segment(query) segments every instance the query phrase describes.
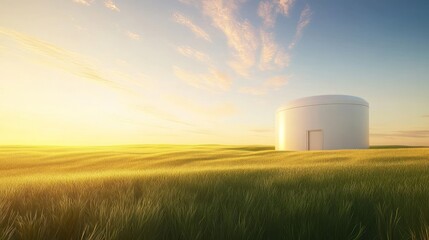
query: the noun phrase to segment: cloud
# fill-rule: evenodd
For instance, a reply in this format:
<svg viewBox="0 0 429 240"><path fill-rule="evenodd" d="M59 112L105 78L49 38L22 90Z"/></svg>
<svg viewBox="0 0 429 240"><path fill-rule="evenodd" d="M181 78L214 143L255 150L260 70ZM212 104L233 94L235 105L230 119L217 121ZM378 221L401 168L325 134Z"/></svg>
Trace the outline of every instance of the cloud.
<svg viewBox="0 0 429 240"><path fill-rule="evenodd" d="M288 15L289 11L293 4L294 0L275 0L274 2L276 3L277 7L277 11L284 15Z"/></svg>
<svg viewBox="0 0 429 240"><path fill-rule="evenodd" d="M211 42L211 39L208 33L207 33L200 27L193 23L190 19L178 12L174 12L176 13L173 13L173 20L177 23L187 27L188 28L199 38L201 38L207 41Z"/></svg>
<svg viewBox="0 0 429 240"><path fill-rule="evenodd" d="M429 130L410 130L406 131L397 131L397 133L401 136L405 137L420 138L429 138Z"/></svg>
<svg viewBox="0 0 429 240"><path fill-rule="evenodd" d="M38 56L38 62L47 64L56 68L62 69L77 76L91 80L112 85L116 87L120 87L112 81L103 76L95 67L91 65L89 61L82 56L52 44L40 40L31 36L6 29L0 27L0 33L11 38Z"/></svg>
<svg viewBox="0 0 429 240"><path fill-rule="evenodd" d="M409 138L429 138L429 130L406 130L402 131L395 131L388 133L372 133L371 136L384 137L399 137L404 138L402 137Z"/></svg>
<svg viewBox="0 0 429 240"><path fill-rule="evenodd" d="M213 91L226 91L230 89L232 84L232 80L224 73L218 70L213 68L209 68L209 73L204 74L200 73L193 73L185 70L176 66L173 66L174 75L189 85L196 88L208 90Z"/></svg>
<svg viewBox="0 0 429 240"><path fill-rule="evenodd" d="M269 88L272 89L277 90L283 86L287 84L288 80L288 77L286 76L277 76L270 78L265 81L264 85Z"/></svg>
<svg viewBox="0 0 429 240"><path fill-rule="evenodd" d="M93 82L102 84L108 87L125 92L127 98L133 101L129 104L132 108L151 116L155 118L183 125L195 126L186 122L172 114L146 102L137 106L134 102L142 100L142 92L137 90L144 90L148 88L150 83L147 76L140 74L127 74L110 70L108 71L97 67L87 58L79 54L67 50L50 43L48 43L31 36L11 30L0 27L0 37L6 36L21 46L30 53L36 55L37 63L45 64L46 66L61 70L74 75L84 80L88 80Z"/></svg>
<svg viewBox="0 0 429 240"><path fill-rule="evenodd" d="M114 0L105 0L104 5L107 8L113 11L121 12L120 11L120 10L117 6L113 1ZM82 5L89 6L95 1L93 0L73 0L73 2L77 3Z"/></svg>
<svg viewBox="0 0 429 240"><path fill-rule="evenodd" d="M293 0L262 0L264 1L260 1L258 8L258 16L262 18L264 27L269 28L274 27L278 14L282 14L283 15L288 16L290 10L294 2Z"/></svg>
<svg viewBox="0 0 429 240"><path fill-rule="evenodd" d="M105 7L106 7L111 10L114 11L120 12L120 10L113 1L114 0L106 0L104 3Z"/></svg>
<svg viewBox="0 0 429 240"><path fill-rule="evenodd" d="M271 70L275 68L279 68L281 69L287 67L289 64L289 59L290 61L289 55L285 52L283 48L279 47L275 41L272 33L262 30L260 31L261 41L261 52L260 56L259 69L263 71L267 70Z"/></svg>
<svg viewBox="0 0 429 240"><path fill-rule="evenodd" d="M230 50L232 58L228 61L228 65L239 75L245 77L249 77L256 64L261 71L284 69L289 66L290 60L290 56L287 50L287 45L283 47L276 42L271 28L275 25L276 18L280 15L288 16L295 0L263 0L259 2L258 11L258 15L263 19L263 26L259 31L255 31L255 27L246 19L240 19L238 12L240 7L244 0L203 0L199 1L191 0L179 0L181 3L193 5L201 9L204 15L208 16L211 20L213 26L222 32L226 38L227 44ZM301 37L304 27L309 24L311 12L309 6L306 5L300 16L299 21L293 41L290 45L291 50Z"/></svg>
<svg viewBox="0 0 429 240"><path fill-rule="evenodd" d="M290 43L288 48L290 49L290 50L294 48L297 42L301 39L303 32L304 28L310 23L312 13L310 8L308 4L307 3L304 8L300 15L300 18L297 26L296 31L294 38L291 43Z"/></svg>
<svg viewBox="0 0 429 240"><path fill-rule="evenodd" d="M262 18L264 26L269 27L273 27L275 23L275 19L276 17L274 13L273 15L274 10L274 6L272 2L270 1L260 1L258 9L258 16Z"/></svg>
<svg viewBox="0 0 429 240"><path fill-rule="evenodd" d="M93 0L73 0L73 2L77 3L82 5L89 6L92 4Z"/></svg>
<svg viewBox="0 0 429 240"><path fill-rule="evenodd" d="M231 0L232 1L216 0L205 0L203 3L203 10L204 14L210 17L212 21L212 25L222 31L226 37L228 46L233 50L233 58L229 63L230 67L235 70L236 73L243 76L249 76L249 70L255 65L256 52L258 45L258 41L253 27L250 22L246 20L242 21L239 21L236 16L237 5L237 1Z"/></svg>
<svg viewBox="0 0 429 240"><path fill-rule="evenodd" d="M186 57L191 58L203 63L210 63L210 58L208 55L189 46L178 46L176 50L182 55Z"/></svg>
<svg viewBox="0 0 429 240"><path fill-rule="evenodd" d="M264 95L271 91L279 90L282 87L287 84L289 77L287 76L276 76L265 80L262 84L258 86L248 87L242 87L239 91L242 93L253 95Z"/></svg>
<svg viewBox="0 0 429 240"><path fill-rule="evenodd" d="M278 51L274 60L274 64L280 68L281 69L286 67L289 66L290 60L290 56L283 50L285 49L280 48Z"/></svg>
<svg viewBox="0 0 429 240"><path fill-rule="evenodd" d="M273 33L269 33L265 31L261 30L260 32L261 40L261 51L259 68L262 70L267 70L272 69L271 63L274 59L278 47L276 43L273 38Z"/></svg>
<svg viewBox="0 0 429 240"><path fill-rule="evenodd" d="M126 34L128 37L129 38L133 40L136 40L137 41L141 39L140 35L136 33L129 31L127 31Z"/></svg>
<svg viewBox="0 0 429 240"><path fill-rule="evenodd" d="M429 115L424 115L421 117L425 118L429 118Z"/></svg>

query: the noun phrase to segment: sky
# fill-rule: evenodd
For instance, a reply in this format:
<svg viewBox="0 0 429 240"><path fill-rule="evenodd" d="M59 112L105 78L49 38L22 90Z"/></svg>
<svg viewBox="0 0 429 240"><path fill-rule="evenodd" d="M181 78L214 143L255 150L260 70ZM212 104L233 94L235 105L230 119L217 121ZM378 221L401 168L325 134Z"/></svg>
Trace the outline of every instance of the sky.
<svg viewBox="0 0 429 240"><path fill-rule="evenodd" d="M141 0L0 0L0 144L69 145L157 144L260 144L275 145L274 126L276 109L291 100L314 95L335 94L356 95L370 102L370 145L429 145L429 1L367 0L164 0L157 1Z"/></svg>

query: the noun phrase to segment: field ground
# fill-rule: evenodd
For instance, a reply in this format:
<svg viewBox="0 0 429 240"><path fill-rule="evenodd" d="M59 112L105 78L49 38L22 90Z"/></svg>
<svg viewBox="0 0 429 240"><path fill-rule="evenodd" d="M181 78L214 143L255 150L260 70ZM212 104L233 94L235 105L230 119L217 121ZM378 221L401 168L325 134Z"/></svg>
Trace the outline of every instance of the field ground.
<svg viewBox="0 0 429 240"><path fill-rule="evenodd" d="M234 146L212 145L185 146L167 145L137 145L133 146L92 147L42 147L6 146L0 147L0 239L429 239L429 148L391 148L315 152L275 152L270 146Z"/></svg>

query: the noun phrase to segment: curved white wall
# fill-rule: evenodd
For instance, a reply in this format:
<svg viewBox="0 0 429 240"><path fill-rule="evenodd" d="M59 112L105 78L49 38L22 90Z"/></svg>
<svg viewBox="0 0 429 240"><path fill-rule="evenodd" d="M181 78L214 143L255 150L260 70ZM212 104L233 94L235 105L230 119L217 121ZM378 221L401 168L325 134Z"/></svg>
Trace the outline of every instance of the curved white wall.
<svg viewBox="0 0 429 240"><path fill-rule="evenodd" d="M277 111L276 122L276 150L309 150L309 145L315 146L315 134L310 137L309 131L321 131L322 145L322 149L363 149L369 147L369 104L364 100L357 97L341 95L325 95L299 99L291 102Z"/></svg>

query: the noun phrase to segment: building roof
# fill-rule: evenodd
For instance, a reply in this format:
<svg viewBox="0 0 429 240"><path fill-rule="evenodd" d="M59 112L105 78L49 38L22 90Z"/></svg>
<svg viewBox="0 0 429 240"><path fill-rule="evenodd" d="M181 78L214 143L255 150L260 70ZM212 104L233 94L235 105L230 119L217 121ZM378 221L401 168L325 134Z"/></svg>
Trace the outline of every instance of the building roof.
<svg viewBox="0 0 429 240"><path fill-rule="evenodd" d="M294 100L291 101L284 105L280 107L277 111L280 111L294 108L310 106L321 105L345 104L348 105L360 105L364 106L369 107L369 103L363 99L359 97L346 95L317 95L319 96L314 96L302 98Z"/></svg>

